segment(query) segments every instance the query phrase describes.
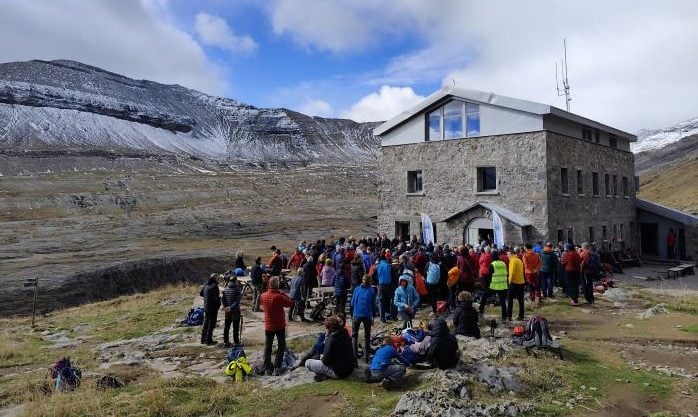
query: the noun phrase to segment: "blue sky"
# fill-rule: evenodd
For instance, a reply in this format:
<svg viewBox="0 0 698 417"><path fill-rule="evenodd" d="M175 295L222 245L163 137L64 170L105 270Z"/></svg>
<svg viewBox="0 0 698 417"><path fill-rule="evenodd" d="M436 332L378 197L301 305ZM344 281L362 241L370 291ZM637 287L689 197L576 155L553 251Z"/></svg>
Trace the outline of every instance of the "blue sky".
<svg viewBox="0 0 698 417"><path fill-rule="evenodd" d="M416 103L443 85L455 82L461 86L564 107L564 101L556 94L554 65L562 56L562 39L567 39L573 112L627 131L668 126L698 115L698 24L698 2L685 0L630 0L574 2L559 0L159 0L0 0L0 62L34 59L72 59L140 79L179 84L211 94L226 96L260 107L284 107L313 115L350 118L358 121L385 120Z"/></svg>

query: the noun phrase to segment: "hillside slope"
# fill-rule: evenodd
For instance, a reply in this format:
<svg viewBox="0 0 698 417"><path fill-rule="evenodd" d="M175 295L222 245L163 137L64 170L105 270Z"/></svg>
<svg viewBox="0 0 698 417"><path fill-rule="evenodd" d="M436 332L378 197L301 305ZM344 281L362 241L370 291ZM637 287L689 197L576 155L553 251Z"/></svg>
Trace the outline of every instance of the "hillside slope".
<svg viewBox="0 0 698 417"><path fill-rule="evenodd" d="M133 79L74 61L34 61L0 64L0 153L59 151L83 152L100 151L113 154L186 155L222 160L265 162L291 162L295 161L329 163L340 161L359 162L373 162L378 151L378 143L371 133L375 123L357 123L350 120L312 117L284 109L261 109L230 99L212 96L176 85L165 85L150 81Z"/></svg>

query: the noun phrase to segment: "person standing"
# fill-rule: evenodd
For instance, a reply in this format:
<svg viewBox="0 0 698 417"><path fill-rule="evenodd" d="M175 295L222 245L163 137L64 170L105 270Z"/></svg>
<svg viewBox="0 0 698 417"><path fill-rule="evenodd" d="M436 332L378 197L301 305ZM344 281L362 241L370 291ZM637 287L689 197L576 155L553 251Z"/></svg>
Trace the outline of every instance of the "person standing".
<svg viewBox="0 0 698 417"><path fill-rule="evenodd" d="M525 285L524 274L524 268L523 263L519 257L520 253L520 248L516 247L513 252L508 252L509 260L509 271L508 275L509 287L509 294L507 310L508 318L506 319L511 320L513 315L513 300L516 299L518 303L519 311L517 318L520 321L524 319L524 289Z"/></svg>
<svg viewBox="0 0 698 417"><path fill-rule="evenodd" d="M677 235L673 228L670 228L666 238L667 250L667 258L672 259L676 257L676 251Z"/></svg>
<svg viewBox="0 0 698 417"><path fill-rule="evenodd" d="M223 338L225 348L230 347L230 341L229 334L231 323L233 326L233 341L235 345L240 345L240 336L241 316L240 303L242 295L242 286L237 280L237 276L232 276L227 286L223 291L222 299L222 303L225 314Z"/></svg>
<svg viewBox="0 0 698 417"><path fill-rule="evenodd" d="M260 297L262 293L264 284L263 278L263 274L261 262L261 257L257 257L255 260L255 264L252 266L250 278L251 278L251 283L253 294L252 311L257 312L261 311L259 307L260 307Z"/></svg>
<svg viewBox="0 0 698 417"><path fill-rule="evenodd" d="M426 283L428 291L430 302L432 307L432 311L435 315L437 311L438 289L439 283L441 276L441 267L440 267L438 254L434 253L432 256L430 261L427 265Z"/></svg>
<svg viewBox="0 0 698 417"><path fill-rule="evenodd" d="M487 289L490 288L491 278L490 268L494 260L491 255L491 250L489 247L485 247L484 251L478 259L478 274L480 279L480 283L482 291L479 307L479 313L484 315L484 311L489 295Z"/></svg>
<svg viewBox="0 0 698 417"><path fill-rule="evenodd" d="M347 296L347 287L346 283L348 279L345 275L343 269L339 269L335 271L333 279L332 284L334 288L335 306L335 314L340 312L344 313L346 308Z"/></svg>
<svg viewBox="0 0 698 417"><path fill-rule="evenodd" d="M391 266L383 255L376 269L378 277L378 292L380 320L384 323L386 322L388 312L390 312L390 306L392 298L392 273Z"/></svg>
<svg viewBox="0 0 698 417"><path fill-rule="evenodd" d="M542 296L552 298L554 297L555 274L557 270L558 259L552 249L552 243L547 243L543 249L542 253L540 254L541 260L540 275L539 275L541 284Z"/></svg>
<svg viewBox="0 0 698 417"><path fill-rule="evenodd" d="M293 304L289 310L288 317L289 322L294 320L295 313L299 315L302 322L308 322L309 320L305 318L304 313L305 307L305 303L303 299L304 289L304 279L302 275L303 269L298 267L296 275L291 281L290 286L290 292L289 294L290 298L293 302Z"/></svg>
<svg viewBox="0 0 698 417"><path fill-rule="evenodd" d="M278 277L273 277L268 281L269 288L261 295L261 301L264 311L265 346L264 353L264 367L266 375L279 375L281 371L281 367L284 353L286 349L286 334L285 329L286 325L284 309L292 306L293 302L287 295L279 291L280 282ZM271 357L274 338L277 338L277 350L274 364L272 366Z"/></svg>
<svg viewBox="0 0 698 417"><path fill-rule="evenodd" d="M582 249L580 253L580 267L581 275L580 277L586 304L593 304L594 302L593 284L594 280L598 274L598 270L600 266L600 263L598 259L598 255L592 252L590 245L586 241L582 245Z"/></svg>
<svg viewBox="0 0 698 417"><path fill-rule="evenodd" d="M221 305L220 292L218 285L218 274L212 273L207 282L201 289L200 294L202 296L204 304L204 317L201 338L201 344L214 345L215 343L212 336L213 330L217 323L217 315Z"/></svg>
<svg viewBox="0 0 698 417"><path fill-rule="evenodd" d="M575 306L579 306L579 293L580 279L581 259L574 246L568 242L565 246L565 251L562 257L561 263L564 268L567 286L566 291L571 299L571 305Z"/></svg>
<svg viewBox="0 0 698 417"><path fill-rule="evenodd" d="M362 284L354 289L351 302L352 312L352 344L354 356L358 357L358 334L361 324L363 324L364 332L364 354L366 363L369 363L370 349L371 330L373 319L373 315L376 296L374 289L371 286L371 279L369 275L364 275L362 279Z"/></svg>
<svg viewBox="0 0 698 417"><path fill-rule="evenodd" d="M540 278L539 274L541 265L541 260L538 254L535 252L530 244L525 244L525 252L522 259L524 267L525 279L529 286L530 298L532 302L540 302L541 298L540 283Z"/></svg>
<svg viewBox="0 0 698 417"><path fill-rule="evenodd" d="M508 284L507 280L508 278L508 272L506 264L498 259L492 262L489 269L489 273L491 277L489 285L489 290L498 296L500 304L502 321L503 323L508 317L512 316L508 306L507 298Z"/></svg>
<svg viewBox="0 0 698 417"><path fill-rule="evenodd" d="M306 308L310 308L309 301L308 301L311 297L312 293L312 289L318 287L317 272L317 265L314 257L310 250L306 255L306 261L302 267L303 271L304 285L305 291L303 297L306 303Z"/></svg>

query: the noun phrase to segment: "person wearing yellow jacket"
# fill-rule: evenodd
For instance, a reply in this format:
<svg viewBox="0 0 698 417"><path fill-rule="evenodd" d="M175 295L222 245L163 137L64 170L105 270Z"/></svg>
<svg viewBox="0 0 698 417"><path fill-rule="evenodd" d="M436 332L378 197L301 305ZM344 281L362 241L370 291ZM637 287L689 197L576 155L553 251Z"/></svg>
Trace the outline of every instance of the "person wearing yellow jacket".
<svg viewBox="0 0 698 417"><path fill-rule="evenodd" d="M519 313L516 319L520 321L524 319L524 287L525 283L524 276L524 266L520 256L521 251L519 247L515 247L513 251L508 251L509 263L508 279L509 285L509 291L507 311L508 316L507 320L512 321L513 305L514 297L518 301Z"/></svg>
<svg viewBox="0 0 698 417"><path fill-rule="evenodd" d="M491 278L489 285L489 290L498 296L500 303L502 318L503 323L511 313L507 314L507 290L508 286L507 281L507 268L505 263L499 260L497 256L493 256L494 261L492 261L489 267L489 274ZM480 303L486 303L485 298ZM483 297L486 297L487 291Z"/></svg>

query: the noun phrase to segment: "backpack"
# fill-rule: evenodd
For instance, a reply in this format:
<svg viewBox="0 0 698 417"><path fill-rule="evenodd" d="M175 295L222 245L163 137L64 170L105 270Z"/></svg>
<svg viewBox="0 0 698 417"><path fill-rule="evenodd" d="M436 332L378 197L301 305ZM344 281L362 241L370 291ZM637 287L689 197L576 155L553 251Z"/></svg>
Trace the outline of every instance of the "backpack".
<svg viewBox="0 0 698 417"><path fill-rule="evenodd" d="M586 266L586 269L590 272L595 274L599 272L600 270L600 258L598 254L596 253L591 253L588 262Z"/></svg>
<svg viewBox="0 0 698 417"><path fill-rule="evenodd" d="M324 301L320 300L313 307L309 315L311 320L317 321L321 321L325 319L326 304Z"/></svg>
<svg viewBox="0 0 698 417"><path fill-rule="evenodd" d="M198 326L203 324L204 314L204 309L201 307L191 308L188 314L186 319L181 323L188 326Z"/></svg>
<svg viewBox="0 0 698 417"><path fill-rule="evenodd" d="M229 363L232 361L239 359L242 357L246 357L246 354L243 347L241 346L233 346L228 352L226 357L226 361Z"/></svg>
<svg viewBox="0 0 698 417"><path fill-rule="evenodd" d="M441 269L439 264L437 263L429 263L429 265L427 271L427 283L432 284L438 284L440 277L441 272L440 271Z"/></svg>
<svg viewBox="0 0 698 417"><path fill-rule="evenodd" d="M415 288L420 296L425 296L429 293L428 292L424 279L424 278L421 273L417 272L416 271L414 280L415 282Z"/></svg>
<svg viewBox="0 0 698 417"><path fill-rule="evenodd" d="M525 328L525 331L523 339L523 346L528 348L533 347L556 347L557 343L553 343L553 339L549 332L548 321L542 316L533 316L528 322Z"/></svg>
<svg viewBox="0 0 698 417"><path fill-rule="evenodd" d="M65 357L55 362L50 369L50 374L52 379L56 379L62 370L71 366L71 363L69 357Z"/></svg>
<svg viewBox="0 0 698 417"><path fill-rule="evenodd" d="M82 375L80 369L72 366L69 358L65 357L55 362L51 368L50 373L52 378L55 379L55 385L56 391L69 390L75 390L80 384Z"/></svg>
<svg viewBox="0 0 698 417"><path fill-rule="evenodd" d="M458 283L459 278L460 274L460 271L457 266L453 266L448 272L447 287L451 287Z"/></svg>
<svg viewBox="0 0 698 417"><path fill-rule="evenodd" d="M294 367L294 366L298 359L296 355L289 349L285 349L282 361L282 367L289 369Z"/></svg>

